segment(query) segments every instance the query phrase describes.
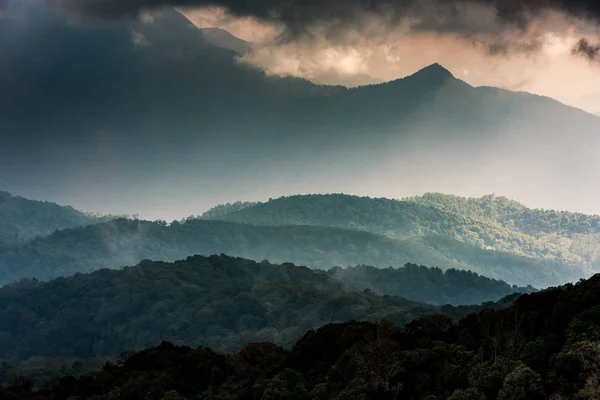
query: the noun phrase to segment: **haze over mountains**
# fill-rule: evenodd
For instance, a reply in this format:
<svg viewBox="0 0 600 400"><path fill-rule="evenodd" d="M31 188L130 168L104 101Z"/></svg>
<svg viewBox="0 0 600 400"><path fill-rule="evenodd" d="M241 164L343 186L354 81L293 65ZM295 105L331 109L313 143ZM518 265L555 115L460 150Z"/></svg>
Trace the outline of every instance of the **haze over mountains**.
<svg viewBox="0 0 600 400"><path fill-rule="evenodd" d="M148 219L179 219L211 205L240 199L258 200L293 193L341 192L396 197L434 191L478 196L495 191L537 207L597 213L597 190L600 119L543 97L485 87L475 88L455 78L440 65L434 65L404 79L352 89L317 85L300 79L266 77L263 72L239 63L234 59L244 45L222 31L200 30L175 11L165 10L151 22L73 23L34 0L24 0L15 15L0 19L1 50L0 109L3 132L12 132L0 138L0 185L13 192L112 214L138 213ZM259 190L247 177L259 175L265 184ZM587 196L569 195L586 191ZM143 191L145 202L137 201ZM20 171L18 178L8 171Z"/></svg>
<svg viewBox="0 0 600 400"><path fill-rule="evenodd" d="M474 52L527 67L537 54L560 64L538 72L561 80L550 84L590 105L596 97L592 65L598 60L599 7L588 1L524 1L418 0L405 3L382 0L338 1L70 0L0 0L0 400L203 400L246 399L279 400L535 400L600 400L600 117L542 96L468 84L483 64L502 75L495 62L470 61ZM381 56L412 74L382 84L368 75L385 76L346 58L347 68L321 68L346 51L305 53L336 42L334 46L374 47L369 63ZM394 60L404 45L433 54L444 53L456 76L439 63L415 66L414 61ZM275 30L271 39L254 41L262 28ZM191 23L193 11L215 24ZM256 35L244 36L237 23L248 24ZM189 6L189 18L167 6ZM531 77L519 69L509 82ZM229 26L253 44L218 27ZM282 56L268 66L256 59ZM296 48L296 55L265 52ZM447 54L465 63L462 72ZM584 91L571 86L579 81L588 86ZM313 82L283 75L310 76ZM563 79L565 70L577 79Z"/></svg>
<svg viewBox="0 0 600 400"><path fill-rule="evenodd" d="M75 210L54 205L55 211L40 222L39 230L54 233L25 241L0 243L0 284L34 277L43 280L106 268L117 268L135 264L144 259L174 261L195 254L224 254L281 263L290 262L319 269L362 264L384 268L402 266L407 263L467 270L517 286L531 285L538 288L565 283L589 276L597 271L600 254L600 217L574 213L534 210L502 197L488 196L477 200L436 194L402 200L338 195L285 196L265 203L238 203L215 207L203 216L170 223L110 217L73 224L68 213ZM34 216L49 212L48 204L6 195L5 202L19 207L3 207L6 221L17 221L25 215ZM2 225L2 236L11 238L16 228L12 225ZM65 223L74 228L58 231Z"/></svg>

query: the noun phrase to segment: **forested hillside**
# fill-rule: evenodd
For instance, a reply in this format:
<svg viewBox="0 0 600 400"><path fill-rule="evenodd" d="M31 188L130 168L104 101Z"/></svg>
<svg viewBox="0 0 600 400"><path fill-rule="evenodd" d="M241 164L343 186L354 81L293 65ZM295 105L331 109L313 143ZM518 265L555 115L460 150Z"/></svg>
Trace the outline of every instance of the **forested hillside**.
<svg viewBox="0 0 600 400"><path fill-rule="evenodd" d="M69 278L60 278L47 283L24 281L0 289L0 358L18 361L34 357L79 357L116 356L124 350L139 350L166 340L194 346L207 345L217 350L238 349L251 342L268 341L289 346L309 329L335 321L389 319L401 325L418 316L443 311L449 315L460 316L478 307L435 307L393 296L382 296L370 291L350 290L326 273L288 264L279 265L223 256L195 256L173 263L143 261L139 265L121 270L102 270ZM453 288L424 286L421 297L429 301L452 296ZM426 281L435 271L421 270L412 280L417 284ZM453 284L464 286L487 284L479 278L470 276L471 280ZM505 295L513 291L506 288Z"/></svg>
<svg viewBox="0 0 600 400"><path fill-rule="evenodd" d="M17 243L39 236L45 236L57 230L86 225L92 223L105 221L112 218L108 216L103 217L79 211L69 206L60 206L54 203L31 200L18 196L14 196L7 192L0 192L0 241L7 243Z"/></svg>
<svg viewBox="0 0 600 400"><path fill-rule="evenodd" d="M560 284L588 274L584 269L551 260L538 260L505 252L487 250L444 236L426 236L395 239L363 231L319 226L260 226L230 222L193 219L180 223L152 222L121 219L105 223L61 231L20 246L6 246L0 254L0 283L4 284L24 278L35 278L42 280L105 268L117 268L138 263L142 259L173 261L194 254L225 254L259 260L267 259L272 262L292 262L313 268L328 269L333 267L363 264L386 268L391 266L398 267L408 263L415 263L447 269L452 268L470 270L490 278L501 279L512 285L542 287Z"/></svg>
<svg viewBox="0 0 600 400"><path fill-rule="evenodd" d="M284 197L244 208L214 217L223 220L266 225L308 225L331 226L372 232L394 238L417 237L425 235L447 236L478 247L498 250L526 256L540 260L551 260L593 270L600 267L600 217L564 212L534 210L502 197L489 196L478 199L470 199L434 194L402 200L362 197L339 194L324 195L304 195Z"/></svg>
<svg viewBox="0 0 600 400"><path fill-rule="evenodd" d="M542 236L548 234L558 234L568 236L583 234L600 234L600 215L589 215L564 211L531 209L520 203L502 196L489 195L478 198L467 198L437 193L429 193L424 195L403 199L403 201L412 202L417 204L430 206L462 215L487 220L495 221L526 234L534 236Z"/></svg>
<svg viewBox="0 0 600 400"><path fill-rule="evenodd" d="M478 304L487 301L496 301L513 292L528 293L535 291L532 287L512 287L504 282L480 276L470 271L463 271L452 269L444 271L438 268L430 268L412 264L408 264L401 268L378 268L370 266L359 266L343 268L337 267L328 271L329 275L338 280L348 287L360 290L369 289L384 295L401 296L418 302L438 304Z"/></svg>
<svg viewBox="0 0 600 400"><path fill-rule="evenodd" d="M403 399L494 400L597 399L600 392L600 275L587 281L520 297L512 306L495 311L488 309L467 316L457 322L443 315L423 316L401 327L388 322L352 322L328 325L308 332L288 350L271 343L250 344L237 353L222 354L205 347L194 349L166 343L138 353L125 355L120 363L108 365L100 371L78 379L66 378L50 389L34 393L24 384L2 389L3 398L18 399L94 398L99 400L119 399L155 398L165 400L241 398L284 399Z"/></svg>

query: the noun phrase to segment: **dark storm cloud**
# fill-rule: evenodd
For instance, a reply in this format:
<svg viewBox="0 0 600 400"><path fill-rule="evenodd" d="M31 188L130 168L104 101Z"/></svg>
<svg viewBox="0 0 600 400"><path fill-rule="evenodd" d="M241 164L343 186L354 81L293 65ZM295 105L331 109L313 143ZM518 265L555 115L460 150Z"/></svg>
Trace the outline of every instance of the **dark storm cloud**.
<svg viewBox="0 0 600 400"><path fill-rule="evenodd" d="M482 46L482 35L486 36L483 40L483 47L489 55L505 55L511 53L533 53L540 48L539 32L534 34L528 29L533 21L545 11L559 11L569 16L600 23L600 1L596 0L256 0L252 1L244 0L44 0L73 11L101 18L132 18L138 16L142 11L156 9L164 6L185 7L222 7L234 16L243 17L254 17L264 21L279 23L285 27L280 40L293 39L301 36L310 37L314 32L311 28L318 26L318 33L330 40L346 40L346 31L353 30L364 33L368 30L369 19L365 15L379 17L378 21L384 28L392 30L402 21L409 21L413 32L453 33L470 39ZM504 34L509 29L513 32L520 32L522 37L517 40L506 38ZM492 19L474 16L473 12L485 13L485 9ZM585 53L589 48L580 45L574 52ZM383 41L381 31L370 38Z"/></svg>
<svg viewBox="0 0 600 400"><path fill-rule="evenodd" d="M592 61L600 61L600 44L596 45L591 44L588 40L582 38L574 48L572 52L576 55L582 56Z"/></svg>
<svg viewBox="0 0 600 400"><path fill-rule="evenodd" d="M454 0L256 0L252 1L244 0L48 0L75 10L103 17L117 17L136 16L141 10L169 6L217 6L225 8L235 15L242 16L251 16L270 21L278 21L292 27L300 27L318 21L337 22L351 24L359 22L363 11L379 14L393 21L419 9L438 10L441 24L450 24L461 11L460 4L482 4L494 7L499 20L525 28L532 17L545 10L553 10L562 11L570 15L600 21L600 3L596 0L472 0L468 1ZM1 4L8 0L0 0ZM460 29L460 25L453 28Z"/></svg>

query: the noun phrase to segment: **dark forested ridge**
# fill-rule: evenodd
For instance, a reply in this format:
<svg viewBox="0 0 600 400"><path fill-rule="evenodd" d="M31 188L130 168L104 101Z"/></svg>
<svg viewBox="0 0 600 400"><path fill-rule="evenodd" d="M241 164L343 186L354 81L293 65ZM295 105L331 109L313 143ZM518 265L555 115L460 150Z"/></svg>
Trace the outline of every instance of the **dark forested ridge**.
<svg viewBox="0 0 600 400"><path fill-rule="evenodd" d="M173 261L194 254L210 255L223 253L258 260L268 259L272 262L292 262L314 268L329 269L335 266L368 265L379 267L398 267L408 263L447 268L470 270L482 275L522 286L530 284L535 287L555 285L579 278L587 272L579 268L551 260L538 260L505 252L484 249L446 236L425 236L394 239L364 231L320 226L265 226L219 221L192 219L187 221L170 223L119 219L110 222L60 231L44 238L39 238L23 245L5 246L0 255L0 283L4 284L24 278L35 278L42 280L105 268L117 268L127 265L133 265L143 259Z"/></svg>
<svg viewBox="0 0 600 400"><path fill-rule="evenodd" d="M52 388L33 393L24 384L1 390L5 398L18 399L94 398L99 400L155 398L165 400L252 398L273 399L362 399L496 400L597 399L600 392L600 275L589 280L519 297L512 306L497 310L486 309L466 316L457 322L443 315L423 316L401 327L388 322L351 322L329 325L308 332L288 350L269 343L250 344L237 353L222 354L205 347L194 349L166 343L138 353L125 355L119 363L106 365L101 371L79 378L65 378Z"/></svg>
<svg viewBox="0 0 600 400"><path fill-rule="evenodd" d="M440 307L414 302L401 297L380 295L372 291L352 290L325 272L287 264L280 265L223 256L195 256L173 263L143 261L139 265L121 270L102 270L69 278L61 278L45 283L25 281L0 288L0 358L17 361L35 357L72 357L85 358L117 355L124 350L139 350L166 340L194 346L208 345L217 350L237 349L250 342L267 341L289 346L306 330L332 322L389 319L401 325L421 315L443 311L449 315L459 316L475 310L476 306ZM431 302L452 297L458 284L466 287L482 285L480 292L491 285L486 279L470 275L468 279L435 287L427 286L426 281L438 273L419 268L418 273L403 273L415 284L424 286L421 297ZM515 295L503 282L496 282L496 291L489 296ZM352 283L358 289L363 284Z"/></svg>
<svg viewBox="0 0 600 400"><path fill-rule="evenodd" d="M378 268L370 266L359 266L343 268L337 267L328 271L329 275L338 280L348 287L360 290L368 289L384 295L401 296L418 302L438 304L478 304L487 301L496 301L514 292L523 293L529 293L535 290L531 287L512 287L504 282L480 276L470 271L463 271L452 269L444 271L438 268L430 268L412 264L408 264L401 268Z"/></svg>
<svg viewBox="0 0 600 400"><path fill-rule="evenodd" d="M95 215L79 211L69 206L61 206L54 203L31 200L5 192L0 192L0 242L11 243L18 243L39 236L46 236L57 230L86 225L93 223L105 221L112 217Z"/></svg>

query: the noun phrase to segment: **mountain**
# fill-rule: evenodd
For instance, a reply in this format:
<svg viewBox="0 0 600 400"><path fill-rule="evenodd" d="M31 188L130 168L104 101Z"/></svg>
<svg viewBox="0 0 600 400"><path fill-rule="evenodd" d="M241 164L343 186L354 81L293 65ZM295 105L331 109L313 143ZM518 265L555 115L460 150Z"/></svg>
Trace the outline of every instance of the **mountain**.
<svg viewBox="0 0 600 400"><path fill-rule="evenodd" d="M496 310L486 309L468 315L457 322L443 315L424 316L400 327L388 322L371 323L351 321L343 324L332 324L307 332L291 347L283 348L271 343L253 343L234 353L224 354L205 347L192 348L164 342L159 346L136 353L125 354L119 362L106 365L102 370L79 378L66 377L49 389L37 392L22 384L0 389L0 395L21 399L90 398L107 399L124 392L131 398L148 398L149 394L160 399L270 398L309 399L500 399L596 399L600 388L597 378L597 368L600 361L600 318L600 275L589 280L520 297L511 306Z"/></svg>
<svg viewBox="0 0 600 400"><path fill-rule="evenodd" d="M317 84L326 85L339 86L343 86L351 88L368 85L379 84L383 81L366 74L344 75L339 73L333 72L329 73L323 73L319 74L316 78L311 79L311 81Z"/></svg>
<svg viewBox="0 0 600 400"><path fill-rule="evenodd" d="M14 196L7 192L0 192L0 241L11 244L31 239L38 236L46 236L57 230L87 225L93 223L105 221L113 217L88 214L77 210L69 206L61 206L54 203L31 200L18 196Z"/></svg>
<svg viewBox="0 0 600 400"><path fill-rule="evenodd" d="M478 198L467 198L437 193L429 193L422 196L418 196L405 199L406 201L429 206L474 218L482 219L497 222L505 226L510 226L522 233L534 236L542 236L552 234L556 234L569 237L582 234L595 234L600 232L600 216L552 210L531 209L520 203L502 196L489 195Z"/></svg>
<svg viewBox="0 0 600 400"><path fill-rule="evenodd" d="M329 275L342 283L347 287L359 290L367 289L383 295L399 296L424 303L441 305L446 304L458 305L463 304L478 304L488 301L496 301L513 293L530 293L535 290L530 287L524 288L512 287L502 281L495 280L480 276L472 272L453 269L444 271L438 268L430 268L407 263L403 268L377 268L370 266L359 266L343 268L336 267L328 271Z"/></svg>
<svg viewBox="0 0 600 400"><path fill-rule="evenodd" d="M2 334L0 345L0 358L18 361L33 357L76 357L117 356L125 350L138 350L158 344L164 339L195 346L208 345L221 351L240 348L248 343L268 340L284 345L291 345L305 331L334 321L389 319L402 324L420 315L440 312L441 308L410 301L396 296L381 296L369 291L345 291L341 283L326 273L287 263L280 265L222 256L207 257L195 256L172 263L143 261L139 265L121 270L102 270L69 278L62 278L45 283L23 282L0 289L0 330ZM463 274L464 282L447 283L453 285L490 287L490 283L473 275ZM478 308L444 306L445 314L459 316ZM417 281L425 281L429 271L420 269L422 277L414 276ZM502 283L496 281L496 287L512 295L510 288L502 288ZM426 298L430 288L423 287L422 296Z"/></svg>
<svg viewBox="0 0 600 400"><path fill-rule="evenodd" d="M106 268L117 268L135 264L144 259L172 261L196 254L226 254L258 260L266 259L274 263L289 262L321 269L329 269L335 266L368 265L385 268L392 266L398 267L410 262L447 269L452 268L472 271L490 278L503 280L511 285L545 287L579 279L589 273L582 268L552 260L541 260L505 252L483 249L442 235L430 235L394 239L364 231L320 226L263 226L240 223L192 219L187 221L170 223L120 219L109 222L60 231L46 237L35 239L25 244L4 247L0 253L0 285L31 277L43 280Z"/></svg>
<svg viewBox="0 0 600 400"><path fill-rule="evenodd" d="M600 167L594 167L600 147L600 119L545 97L485 87L473 87L453 76L440 65L433 65L403 79L354 88L319 85L300 79L274 77L236 61L238 52L215 46L215 42L234 40L222 31L201 31L176 11L165 9L151 21L75 22L34 0L24 0L10 8L19 14L0 19L0 129L11 134L0 136L0 171L20 171L19 180L10 174L0 174L0 185L11 191L68 202L64 193L76 193L77 203L88 209L123 210L128 203L133 211L141 187L149 198L178 212L177 218L197 212L197 208L231 200L235 193L244 192L255 198L292 193L338 192L365 193L364 188L388 197L403 193L444 192L500 192L531 204L562 205L574 210L595 210ZM248 180L248 173L271 183L268 189L258 188ZM159 219L149 202L135 211ZM220 171L219 177L191 171ZM236 188L227 194L215 188ZM72 190L82 184L87 190Z"/></svg>
<svg viewBox="0 0 600 400"><path fill-rule="evenodd" d="M503 197L488 196L478 199L472 199L434 194L402 200L362 197L339 194L326 195L304 195L283 197L254 205L239 203L236 210L224 208L211 211L207 218L263 225L296 225L331 226L370 232L396 239L434 235L441 235L485 249L493 249L542 260L568 263L576 270L586 269L591 271L600 265L600 217L574 213L530 209L520 204Z"/></svg>
<svg viewBox="0 0 600 400"><path fill-rule="evenodd" d="M238 38L225 30L218 28L201 28L199 30L203 38L209 43L217 47L218 47L233 51L241 56L251 50L251 43Z"/></svg>

